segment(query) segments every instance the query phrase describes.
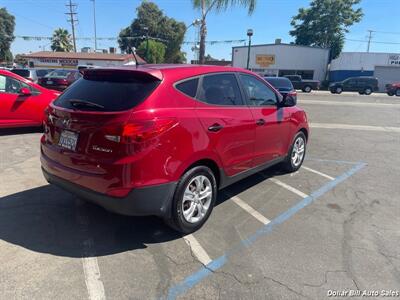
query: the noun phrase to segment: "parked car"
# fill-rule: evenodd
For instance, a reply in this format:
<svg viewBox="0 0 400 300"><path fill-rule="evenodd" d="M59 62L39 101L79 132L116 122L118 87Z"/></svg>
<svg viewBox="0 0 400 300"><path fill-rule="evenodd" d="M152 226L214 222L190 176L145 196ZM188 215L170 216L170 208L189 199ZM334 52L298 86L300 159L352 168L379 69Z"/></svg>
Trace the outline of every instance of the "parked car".
<svg viewBox="0 0 400 300"><path fill-rule="evenodd" d="M245 69L216 66L165 65L147 65L136 67L86 69L82 78L69 88L49 106L43 135L41 139L41 161L43 173L48 182L59 186L83 198L98 204L111 211L126 215L154 215L162 217L172 227L187 234L200 228L210 215L217 197L217 191L265 168L280 163L282 168L290 172L298 170L304 159L309 129L305 112L294 105L291 97L285 98L261 77Z"/></svg>
<svg viewBox="0 0 400 300"><path fill-rule="evenodd" d="M81 75L78 70L70 70L58 69L60 70L55 70L49 73L39 80L39 84L44 87L54 89L59 91L63 91L64 90L70 85L74 82L81 77Z"/></svg>
<svg viewBox="0 0 400 300"><path fill-rule="evenodd" d="M296 103L297 101L297 93L289 79L285 77L264 77L264 79L268 82L284 96L287 97L287 95L289 95L293 98Z"/></svg>
<svg viewBox="0 0 400 300"><path fill-rule="evenodd" d="M344 91L348 91L357 92L362 95L362 94L369 95L373 92L378 90L378 82L377 78L371 77L352 77L340 82L331 83L329 87L331 93L338 94L342 93Z"/></svg>
<svg viewBox="0 0 400 300"><path fill-rule="evenodd" d="M303 78L299 75L287 75L283 77L285 77L289 79L292 83L295 89L297 90L301 90L304 92L309 93L313 90L318 90L320 86L320 81L316 80L309 80L301 79Z"/></svg>
<svg viewBox="0 0 400 300"><path fill-rule="evenodd" d="M60 93L56 91L46 89L12 72L5 70L0 70L0 128L17 127L40 126L42 125L44 117L44 111L48 104L57 97Z"/></svg>
<svg viewBox="0 0 400 300"><path fill-rule="evenodd" d="M49 73L55 70L56 69L37 69L36 71L38 78L38 82L40 79L41 78L42 78Z"/></svg>
<svg viewBox="0 0 400 300"><path fill-rule="evenodd" d="M386 90L388 95L391 96L395 95L399 97L400 97L400 82L398 82L396 83L386 84Z"/></svg>
<svg viewBox="0 0 400 300"><path fill-rule="evenodd" d="M11 69L11 73L12 72L31 81L35 83L38 83L38 79L39 77L36 69L27 69L19 68L18 68Z"/></svg>

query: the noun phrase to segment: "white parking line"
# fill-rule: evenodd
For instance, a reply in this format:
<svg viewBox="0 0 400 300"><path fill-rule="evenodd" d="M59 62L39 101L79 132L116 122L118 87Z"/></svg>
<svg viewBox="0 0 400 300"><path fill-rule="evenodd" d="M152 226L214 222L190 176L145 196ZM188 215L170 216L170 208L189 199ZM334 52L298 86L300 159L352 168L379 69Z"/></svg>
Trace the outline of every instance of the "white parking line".
<svg viewBox="0 0 400 300"><path fill-rule="evenodd" d="M238 197L236 196L234 196L230 198L239 206L254 217L255 218L262 223L266 225L266 224L270 223L270 220L265 217L249 205Z"/></svg>
<svg viewBox="0 0 400 300"><path fill-rule="evenodd" d="M203 265L207 265L212 261L211 259L205 250L200 244L195 237L191 234L184 236L183 238L188 245L190 247L192 252L196 257Z"/></svg>
<svg viewBox="0 0 400 300"><path fill-rule="evenodd" d="M304 198L308 197L308 195L295 188L290 186L283 182L274 178L269 178L269 180L282 187Z"/></svg>
<svg viewBox="0 0 400 300"><path fill-rule="evenodd" d="M376 107L396 107L400 108L400 104L385 103L381 103L361 102L341 101L333 101L313 100L298 100L299 103L304 104L315 104L319 105L348 106L355 106Z"/></svg>
<svg viewBox="0 0 400 300"><path fill-rule="evenodd" d="M336 129L346 129L355 130L372 131L391 132L400 133L400 127L393 127L379 126L359 125L342 124L326 123L311 123L310 126L312 128Z"/></svg>
<svg viewBox="0 0 400 300"><path fill-rule="evenodd" d="M319 175L328 179L333 180L336 178L330 176L326 174L310 168L303 165L302 168L303 169L304 169L308 171Z"/></svg>

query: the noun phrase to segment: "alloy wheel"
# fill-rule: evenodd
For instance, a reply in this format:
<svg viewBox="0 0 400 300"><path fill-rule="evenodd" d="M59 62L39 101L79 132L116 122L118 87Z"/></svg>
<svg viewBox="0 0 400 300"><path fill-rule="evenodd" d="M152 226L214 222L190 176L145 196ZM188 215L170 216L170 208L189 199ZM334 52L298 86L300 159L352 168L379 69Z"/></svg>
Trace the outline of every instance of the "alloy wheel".
<svg viewBox="0 0 400 300"><path fill-rule="evenodd" d="M302 163L305 152L305 142L303 138L304 137L299 136L295 141L293 147L292 153L291 156L291 160L294 167L297 167Z"/></svg>

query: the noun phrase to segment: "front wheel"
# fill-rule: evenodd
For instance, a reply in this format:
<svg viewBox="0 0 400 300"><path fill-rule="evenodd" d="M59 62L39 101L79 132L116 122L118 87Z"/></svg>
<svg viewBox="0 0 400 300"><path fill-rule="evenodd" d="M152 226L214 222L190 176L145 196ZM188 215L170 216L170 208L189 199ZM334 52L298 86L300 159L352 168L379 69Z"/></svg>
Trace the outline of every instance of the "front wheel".
<svg viewBox="0 0 400 300"><path fill-rule="evenodd" d="M293 141L293 143L286 157L286 158L282 164L283 169L288 172L294 172L298 170L301 166L304 160L304 159L306 152L306 138L304 133L302 132L298 132L295 137Z"/></svg>
<svg viewBox="0 0 400 300"><path fill-rule="evenodd" d="M303 90L302 88L303 92L310 93L312 90L311 86L305 85L307 86L304 86Z"/></svg>
<svg viewBox="0 0 400 300"><path fill-rule="evenodd" d="M177 185L172 205L172 211L171 218L166 220L167 224L177 231L187 234L198 230L207 220L211 213L217 197L217 186L215 177L212 171L208 167L202 166L198 166L191 169L184 174Z"/></svg>
<svg viewBox="0 0 400 300"><path fill-rule="evenodd" d="M370 95L372 93L372 89L370 88L365 88L364 91L365 96L366 95Z"/></svg>
<svg viewBox="0 0 400 300"><path fill-rule="evenodd" d="M400 88L396 90L395 95L398 97L400 97Z"/></svg>
<svg viewBox="0 0 400 300"><path fill-rule="evenodd" d="M343 90L342 87L336 87L335 90L336 95L337 94L341 94Z"/></svg>

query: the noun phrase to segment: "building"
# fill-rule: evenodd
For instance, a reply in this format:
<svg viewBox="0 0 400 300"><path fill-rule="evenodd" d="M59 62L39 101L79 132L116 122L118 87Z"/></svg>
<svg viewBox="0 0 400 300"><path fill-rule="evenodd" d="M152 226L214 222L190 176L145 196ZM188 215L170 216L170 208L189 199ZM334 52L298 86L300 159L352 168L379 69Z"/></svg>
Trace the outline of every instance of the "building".
<svg viewBox="0 0 400 300"><path fill-rule="evenodd" d="M305 79L324 80L326 75L329 56L329 49L315 47L290 44L284 44L277 40L275 44L253 45L250 48L250 54L249 69L261 75L273 76L296 75L300 75ZM232 66L237 67L247 68L248 46L232 47Z"/></svg>
<svg viewBox="0 0 400 300"><path fill-rule="evenodd" d="M31 53L22 56L28 61L28 67L33 68L61 68L65 69L70 68L75 68L82 65L90 65L104 67L119 66L127 64L135 64L135 60L133 54L113 54L109 53L71 52L58 52L40 51L42 52ZM142 64L146 62L136 54L139 64Z"/></svg>
<svg viewBox="0 0 400 300"><path fill-rule="evenodd" d="M205 63L205 65L225 66L232 66L232 61L224 60L206 60ZM197 60L191 60L190 64L199 64L199 61Z"/></svg>
<svg viewBox="0 0 400 300"><path fill-rule="evenodd" d="M394 82L400 82L400 53L378 53L356 52L342 52L339 57L331 62L329 77L330 81L341 81L347 78L357 76L373 76L378 78L379 86L380 91L384 91L386 84Z"/></svg>

